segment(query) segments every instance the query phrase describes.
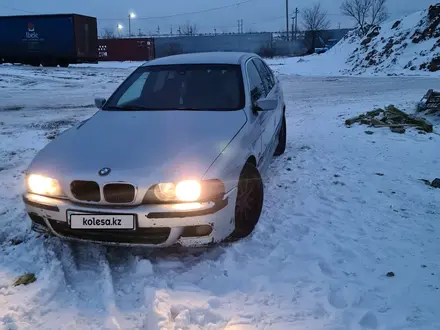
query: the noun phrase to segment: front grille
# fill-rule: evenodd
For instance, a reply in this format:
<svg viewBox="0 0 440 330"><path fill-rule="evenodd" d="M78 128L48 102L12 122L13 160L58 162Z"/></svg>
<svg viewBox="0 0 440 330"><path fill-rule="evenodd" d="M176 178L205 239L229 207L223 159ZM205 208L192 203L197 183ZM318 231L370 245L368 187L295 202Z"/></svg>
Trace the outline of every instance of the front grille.
<svg viewBox="0 0 440 330"><path fill-rule="evenodd" d="M96 241L96 242L111 243L140 244L150 244L155 245L163 243L168 239L171 229L159 227L155 228L139 228L135 230L83 230L71 229L67 223L53 220L49 220L52 227L55 232L64 237Z"/></svg>
<svg viewBox="0 0 440 330"><path fill-rule="evenodd" d="M100 190L99 186L96 182L92 181L84 181L76 180L71 183L71 191L74 197L79 200L81 201L92 202L98 202L101 200L100 195Z"/></svg>
<svg viewBox="0 0 440 330"><path fill-rule="evenodd" d="M115 183L113 184L109 184L105 185L103 189L104 199L109 203L129 203L133 201L135 197L135 187L130 184Z"/></svg>

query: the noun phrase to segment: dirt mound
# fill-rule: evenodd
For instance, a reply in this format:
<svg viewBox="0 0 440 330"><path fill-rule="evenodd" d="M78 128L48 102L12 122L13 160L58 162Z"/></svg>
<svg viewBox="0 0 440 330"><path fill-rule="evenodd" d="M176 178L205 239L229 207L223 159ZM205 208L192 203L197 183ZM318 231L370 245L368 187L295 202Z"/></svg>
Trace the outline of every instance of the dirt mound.
<svg viewBox="0 0 440 330"><path fill-rule="evenodd" d="M440 3L435 5L431 5L428 10L418 12L396 21L386 23L381 26L373 27L366 36L362 38L358 37L357 42L359 45L349 56L346 62L350 67L341 73L350 74L373 73L385 73L392 75L405 74L405 71L412 72L417 71L436 72L440 72ZM347 41L343 40L340 44L334 47L343 47ZM353 33L350 38L357 34Z"/></svg>

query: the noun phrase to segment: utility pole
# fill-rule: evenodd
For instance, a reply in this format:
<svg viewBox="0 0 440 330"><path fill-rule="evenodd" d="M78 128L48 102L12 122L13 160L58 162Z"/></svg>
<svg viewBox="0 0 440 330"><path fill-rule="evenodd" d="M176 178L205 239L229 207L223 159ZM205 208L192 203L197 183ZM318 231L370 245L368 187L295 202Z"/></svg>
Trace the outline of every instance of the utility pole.
<svg viewBox="0 0 440 330"><path fill-rule="evenodd" d="M298 8L296 8L295 11L295 40L297 40L298 28Z"/></svg>
<svg viewBox="0 0 440 330"><path fill-rule="evenodd" d="M241 33L244 33L243 28L243 19L241 19Z"/></svg>
<svg viewBox="0 0 440 330"><path fill-rule="evenodd" d="M292 38L290 39L294 40L296 39L294 33L295 29L294 31L295 18L293 15L292 19L292 23L291 28Z"/></svg>
<svg viewBox="0 0 440 330"><path fill-rule="evenodd" d="M170 26L170 36L174 35L173 34L173 28L174 27Z"/></svg>
<svg viewBox="0 0 440 330"><path fill-rule="evenodd" d="M217 35L217 31L215 27L214 30L214 35Z"/></svg>
<svg viewBox="0 0 440 330"><path fill-rule="evenodd" d="M286 0L286 40L289 40L289 0Z"/></svg>
<svg viewBox="0 0 440 330"><path fill-rule="evenodd" d="M156 31L157 35L160 35L160 27L158 24Z"/></svg>
<svg viewBox="0 0 440 330"><path fill-rule="evenodd" d="M341 24L342 23L338 22L338 29L341 29Z"/></svg>

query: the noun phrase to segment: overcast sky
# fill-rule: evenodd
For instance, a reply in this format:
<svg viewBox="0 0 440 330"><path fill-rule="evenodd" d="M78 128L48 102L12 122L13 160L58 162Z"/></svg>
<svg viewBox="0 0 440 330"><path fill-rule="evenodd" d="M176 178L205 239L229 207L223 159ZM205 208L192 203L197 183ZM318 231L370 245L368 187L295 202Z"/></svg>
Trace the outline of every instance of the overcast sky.
<svg viewBox="0 0 440 330"><path fill-rule="evenodd" d="M185 15L179 15L192 12L201 11L224 6L233 5L247 0L75 0L71 1L61 0L0 0L0 15L17 15L31 13L75 13L89 15L97 17L100 31L105 27L116 28L117 24L123 24L125 31L128 26L128 13L132 11L138 16L132 20L132 32L138 32L140 28L144 33L155 32L159 25L161 33L170 33L171 27L176 34L177 27L188 22L196 24L200 32L223 32L232 32L237 31L237 20L243 19L244 31L272 31L285 30L285 0L250 0L246 3L236 6L210 11ZM439 2L430 0L387 0L390 14L392 18L400 17L418 10L425 9L431 4ZM353 22L340 14L340 4L343 0L318 0L327 11L333 28L342 27L353 27ZM301 17L301 11L314 2L310 0L290 0L290 12L292 16L296 5L299 10L299 24ZM170 15L178 15L174 17L162 18Z"/></svg>

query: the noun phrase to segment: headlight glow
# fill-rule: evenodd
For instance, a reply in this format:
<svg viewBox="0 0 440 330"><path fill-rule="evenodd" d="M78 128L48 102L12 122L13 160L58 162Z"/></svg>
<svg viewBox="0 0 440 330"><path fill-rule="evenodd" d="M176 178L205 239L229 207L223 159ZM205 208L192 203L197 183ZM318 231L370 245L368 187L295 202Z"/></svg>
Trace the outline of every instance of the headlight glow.
<svg viewBox="0 0 440 330"><path fill-rule="evenodd" d="M192 202L196 201L200 198L201 194L201 186L199 182L195 180L185 180L187 181L182 181L177 184L176 187L175 193L178 200L184 202Z"/></svg>
<svg viewBox="0 0 440 330"><path fill-rule="evenodd" d="M197 201L201 195L201 186L199 182L195 180L187 180L176 183L176 185L172 183L161 183L155 186L154 191L155 196L161 201L167 202L168 201L191 202Z"/></svg>
<svg viewBox="0 0 440 330"><path fill-rule="evenodd" d="M185 180L174 183L161 183L154 185L149 189L144 197L143 203L147 204L164 203L188 203L212 201L213 199L222 198L225 193L225 187L221 180L212 179L210 180L205 180L201 181L197 180Z"/></svg>
<svg viewBox="0 0 440 330"><path fill-rule="evenodd" d="M29 191L36 194L50 196L63 196L62 190L58 181L54 179L40 175L34 174L30 174L27 178L27 186Z"/></svg>

